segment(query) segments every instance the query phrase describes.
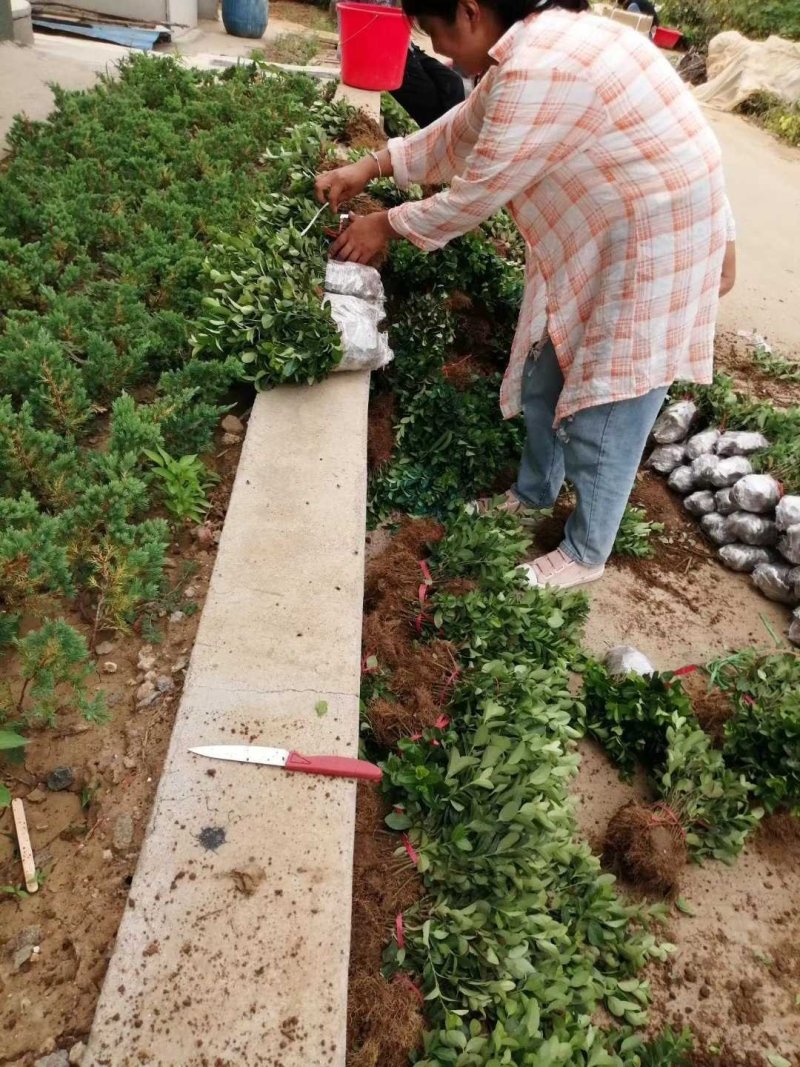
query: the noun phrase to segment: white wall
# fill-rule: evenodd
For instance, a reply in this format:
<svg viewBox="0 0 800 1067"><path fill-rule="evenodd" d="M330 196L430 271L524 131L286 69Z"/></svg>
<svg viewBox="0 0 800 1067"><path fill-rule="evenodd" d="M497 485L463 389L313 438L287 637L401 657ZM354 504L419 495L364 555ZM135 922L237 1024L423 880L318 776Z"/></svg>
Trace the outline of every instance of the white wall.
<svg viewBox="0 0 800 1067"><path fill-rule="evenodd" d="M93 0L89 6L85 0L61 0L63 6L89 8L101 14L107 14L156 22L171 22L193 27L197 25L198 13L198 0Z"/></svg>

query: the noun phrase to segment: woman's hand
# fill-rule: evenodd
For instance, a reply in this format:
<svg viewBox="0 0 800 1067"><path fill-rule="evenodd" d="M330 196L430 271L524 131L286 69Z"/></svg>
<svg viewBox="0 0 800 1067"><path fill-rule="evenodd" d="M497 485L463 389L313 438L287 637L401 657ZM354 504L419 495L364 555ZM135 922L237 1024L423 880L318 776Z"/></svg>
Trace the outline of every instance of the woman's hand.
<svg viewBox="0 0 800 1067"><path fill-rule="evenodd" d="M338 260L364 264L368 263L387 248L389 241L398 236L389 223L387 210L364 216L351 215L349 225L343 230L330 248L330 256Z"/></svg>
<svg viewBox="0 0 800 1067"><path fill-rule="evenodd" d="M340 204L346 202L361 193L369 182L377 175L377 168L374 160L369 155L356 162L319 175L315 182L315 193L317 200L321 203L327 202L334 213L338 212Z"/></svg>
<svg viewBox="0 0 800 1067"><path fill-rule="evenodd" d="M734 288L736 277L736 247L735 242L727 242L726 249L722 269L719 297L723 297Z"/></svg>

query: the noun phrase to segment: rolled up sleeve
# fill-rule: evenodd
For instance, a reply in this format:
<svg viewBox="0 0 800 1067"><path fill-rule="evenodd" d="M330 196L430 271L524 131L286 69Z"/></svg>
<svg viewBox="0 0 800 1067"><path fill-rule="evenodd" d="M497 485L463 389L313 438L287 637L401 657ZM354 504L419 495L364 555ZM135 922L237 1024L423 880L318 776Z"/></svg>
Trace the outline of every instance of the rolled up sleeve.
<svg viewBox="0 0 800 1067"><path fill-rule="evenodd" d="M390 139L388 145L396 184L405 190L413 181L424 184L447 184L463 168L478 138L483 118L482 102L485 92L480 89L469 95L463 103L451 109L429 126L407 137Z"/></svg>
<svg viewBox="0 0 800 1067"><path fill-rule="evenodd" d="M736 222L729 199L726 195L725 202L726 230L726 240L728 244L736 241L737 231L736 226Z"/></svg>

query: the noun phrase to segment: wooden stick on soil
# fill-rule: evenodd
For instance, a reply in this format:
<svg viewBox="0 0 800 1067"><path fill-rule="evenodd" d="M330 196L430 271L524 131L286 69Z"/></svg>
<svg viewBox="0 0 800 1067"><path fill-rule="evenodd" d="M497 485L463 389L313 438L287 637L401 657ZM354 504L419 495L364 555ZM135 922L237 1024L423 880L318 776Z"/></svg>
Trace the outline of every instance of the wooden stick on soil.
<svg viewBox="0 0 800 1067"><path fill-rule="evenodd" d="M19 798L12 800L12 810L17 836L20 855L27 890L30 894L38 891L38 882L36 876L36 867L28 829L23 800Z"/></svg>

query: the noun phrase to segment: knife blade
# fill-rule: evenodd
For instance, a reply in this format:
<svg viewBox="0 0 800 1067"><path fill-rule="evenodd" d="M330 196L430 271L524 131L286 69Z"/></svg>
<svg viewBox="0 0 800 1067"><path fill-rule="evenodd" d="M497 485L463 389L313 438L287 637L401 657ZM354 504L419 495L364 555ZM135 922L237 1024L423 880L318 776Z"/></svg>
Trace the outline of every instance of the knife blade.
<svg viewBox="0 0 800 1067"><path fill-rule="evenodd" d="M372 763L354 758L328 755L308 756L287 749L250 745L213 745L189 748L192 753L211 758L254 764L276 766L288 771L367 780L380 782L382 775L381 769Z"/></svg>

